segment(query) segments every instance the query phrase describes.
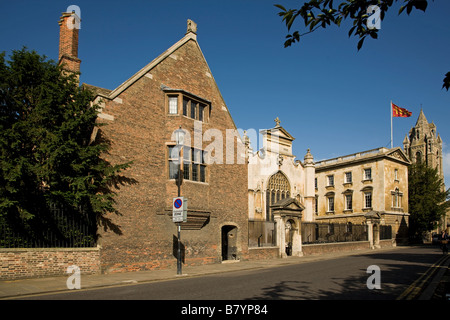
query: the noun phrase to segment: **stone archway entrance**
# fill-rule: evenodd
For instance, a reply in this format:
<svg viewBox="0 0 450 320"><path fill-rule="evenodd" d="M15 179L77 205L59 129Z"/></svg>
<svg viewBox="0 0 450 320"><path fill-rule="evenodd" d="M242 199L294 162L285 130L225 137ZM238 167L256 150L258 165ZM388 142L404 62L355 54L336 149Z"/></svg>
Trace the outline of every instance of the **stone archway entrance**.
<svg viewBox="0 0 450 320"><path fill-rule="evenodd" d="M301 229L301 223L302 211L304 210L304 206L299 203L295 198L288 198L277 202L270 207L276 223L277 245L279 248L279 253L281 257L294 256L302 256Z"/></svg>

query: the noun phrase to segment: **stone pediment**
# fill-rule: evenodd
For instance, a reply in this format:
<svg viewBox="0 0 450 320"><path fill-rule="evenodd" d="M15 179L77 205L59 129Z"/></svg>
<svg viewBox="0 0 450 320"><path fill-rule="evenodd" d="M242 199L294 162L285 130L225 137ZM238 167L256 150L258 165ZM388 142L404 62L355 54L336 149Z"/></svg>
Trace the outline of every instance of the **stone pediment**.
<svg viewBox="0 0 450 320"><path fill-rule="evenodd" d="M263 145L268 151L285 155L292 156L292 143L295 138L286 131L283 127L279 126L279 122L277 122L277 126L273 128L260 131L263 136Z"/></svg>
<svg viewBox="0 0 450 320"><path fill-rule="evenodd" d="M296 139L286 131L284 128L280 126L281 127L277 127L270 129L260 131L264 134L267 134L271 136L277 137L281 140L286 139L284 140L292 141Z"/></svg>
<svg viewBox="0 0 450 320"><path fill-rule="evenodd" d="M393 149L388 152L387 155L389 157L397 159L395 160L403 161L409 163L411 163L410 162L405 153L399 147L394 149Z"/></svg>
<svg viewBox="0 0 450 320"><path fill-rule="evenodd" d="M302 211L306 208L294 198L287 198L282 200L281 200L274 204L270 206L272 210L277 211L281 210L284 211L289 211L296 212L294 211L300 212Z"/></svg>
<svg viewBox="0 0 450 320"><path fill-rule="evenodd" d="M381 218L381 216L379 212L375 211L371 211L369 212L364 215L366 219L373 220L380 220Z"/></svg>
<svg viewBox="0 0 450 320"><path fill-rule="evenodd" d="M296 139L286 131L283 127L278 127L280 128L271 129L273 130L272 133L273 134L275 133L282 138L292 141Z"/></svg>

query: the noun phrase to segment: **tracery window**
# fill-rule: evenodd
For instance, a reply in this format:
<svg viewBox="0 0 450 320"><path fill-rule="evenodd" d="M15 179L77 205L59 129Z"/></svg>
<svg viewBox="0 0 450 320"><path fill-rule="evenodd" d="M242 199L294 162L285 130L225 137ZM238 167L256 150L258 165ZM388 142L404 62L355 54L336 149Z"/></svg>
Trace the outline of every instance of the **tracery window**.
<svg viewBox="0 0 450 320"><path fill-rule="evenodd" d="M266 192L266 221L273 221L273 216L270 207L271 205L276 203L281 200L290 197L290 184L285 174L280 171L271 176L268 181Z"/></svg>

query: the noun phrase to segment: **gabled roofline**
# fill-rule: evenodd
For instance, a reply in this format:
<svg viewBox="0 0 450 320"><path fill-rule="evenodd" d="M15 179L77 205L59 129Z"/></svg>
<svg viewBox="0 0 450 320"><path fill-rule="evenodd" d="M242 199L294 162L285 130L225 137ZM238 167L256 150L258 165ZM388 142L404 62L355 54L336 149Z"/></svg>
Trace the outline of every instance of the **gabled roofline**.
<svg viewBox="0 0 450 320"><path fill-rule="evenodd" d="M287 132L287 130L280 126L275 127L270 129L264 129L260 130L260 133L264 135L265 134L269 134L273 136L276 136L281 137L280 135L276 133L277 130L281 131L285 135L287 139L292 141L296 139L291 135L291 134Z"/></svg>
<svg viewBox="0 0 450 320"><path fill-rule="evenodd" d="M403 159L399 159L399 160L407 163L408 165L412 163L411 162L410 160L402 149L401 147L395 147L397 148L390 149L390 151L386 153L387 156L392 157L393 154L396 153L400 153L400 154L402 158Z"/></svg>
<svg viewBox="0 0 450 320"><path fill-rule="evenodd" d="M197 35L192 32L188 32L185 36L173 45L163 53L144 67L127 80L120 85L110 93L108 98L113 99L115 98L148 72L161 62L168 57L179 48L190 40L194 40L197 44Z"/></svg>
<svg viewBox="0 0 450 320"><path fill-rule="evenodd" d="M96 94L106 98L112 100L114 99L138 80L178 49L189 41L193 40L201 54L211 77L219 95L224 104L222 107L225 107L226 111L229 114L232 124L237 131L237 127L234 120L229 111L221 92L213 75L206 59L197 41L197 34L189 28L189 19L188 21L188 31L183 38L178 41L156 58L115 89L111 91L108 95L102 94ZM243 139L240 133L239 138L243 144Z"/></svg>

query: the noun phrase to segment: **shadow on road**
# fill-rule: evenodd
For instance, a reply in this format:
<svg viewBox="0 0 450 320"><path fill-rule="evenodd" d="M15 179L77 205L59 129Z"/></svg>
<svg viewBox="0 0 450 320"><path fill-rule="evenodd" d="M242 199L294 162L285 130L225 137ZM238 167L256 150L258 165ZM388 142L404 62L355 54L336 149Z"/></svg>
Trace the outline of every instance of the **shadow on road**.
<svg viewBox="0 0 450 320"><path fill-rule="evenodd" d="M303 278L299 267L298 280L281 281L263 288L261 293L250 299L289 300L393 300L402 294L412 283L429 270L431 266L443 255L438 247L424 246L416 246L399 250L379 252L350 256L334 260L322 261L322 263L336 264L336 271L331 274L323 274L323 284L316 279L312 281ZM372 273L367 273L368 263L379 266L381 273L381 289L368 289L367 282ZM354 270L352 274L345 270L345 262Z"/></svg>

